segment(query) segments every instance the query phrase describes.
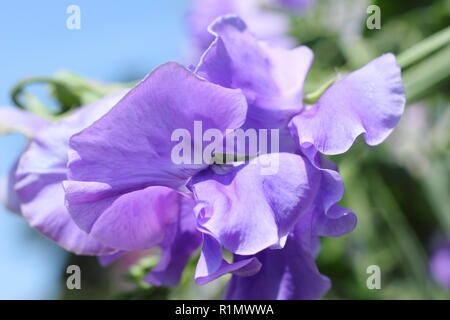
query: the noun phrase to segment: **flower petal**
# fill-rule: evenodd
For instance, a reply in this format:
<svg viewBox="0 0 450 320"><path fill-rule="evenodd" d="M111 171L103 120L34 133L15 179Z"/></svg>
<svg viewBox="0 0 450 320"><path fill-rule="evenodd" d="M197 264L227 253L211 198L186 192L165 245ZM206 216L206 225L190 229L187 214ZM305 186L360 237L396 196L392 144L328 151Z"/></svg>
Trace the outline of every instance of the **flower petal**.
<svg viewBox="0 0 450 320"><path fill-rule="evenodd" d="M320 236L337 237L344 235L351 232L356 226L357 222L357 218L355 214L350 210L340 206L336 204L331 207L326 214L322 214L317 217L316 226L315 232Z"/></svg>
<svg viewBox="0 0 450 320"><path fill-rule="evenodd" d="M29 224L60 245L67 250L78 254L95 255L104 255L114 253L115 249L110 248L95 240L77 226L69 215L64 203L64 193L61 182L67 178L66 163L69 137L74 133L82 129L94 121L108 110L123 96L124 92L122 92L103 99L92 105L80 108L70 116L51 125L39 131L31 142L28 148L21 157L17 168L15 188L20 201L22 214Z"/></svg>
<svg viewBox="0 0 450 320"><path fill-rule="evenodd" d="M21 202L21 210L24 217L31 226L43 234L56 242L62 247L67 250L77 254L90 255L104 255L114 253L116 250L109 247L94 239L78 227L73 221L68 213L64 203L64 192L60 181L65 177L56 175L52 177L47 175L36 178L37 177L20 178L17 184L18 192Z"/></svg>
<svg viewBox="0 0 450 320"><path fill-rule="evenodd" d="M292 47L295 42L288 34L290 27L289 19L285 15L262 4L260 0L194 0L191 11L188 17L188 25L192 35L194 43L201 52L207 49L215 37L207 31L208 26L216 19L221 16L233 14L238 15L246 21L257 38L279 46L288 47Z"/></svg>
<svg viewBox="0 0 450 320"><path fill-rule="evenodd" d="M405 96L401 78L400 68L397 64L395 58L392 54L385 54L331 86L322 96L316 104L295 117L291 123L291 131L298 140L301 147L307 148L312 146L321 153L331 155L343 153L349 149L358 135L364 133L365 141L370 145L377 145L387 138L397 124L403 112L405 103Z"/></svg>
<svg viewBox="0 0 450 320"><path fill-rule="evenodd" d="M287 236L301 215L308 210L316 195L320 179L320 172L311 165L308 160L293 154L282 153L262 155L252 160L246 165L235 167L225 175L216 174L211 169L194 178L192 188L197 199L205 206L200 210L197 218L201 227L213 236L227 249L236 254L245 255L251 255L271 246L283 246ZM267 164L271 164L271 168L276 170L269 172L264 171Z"/></svg>
<svg viewBox="0 0 450 320"><path fill-rule="evenodd" d="M198 262L195 275L195 281L197 285L202 285L214 280L228 273L244 276L249 276L258 273L261 268L261 264L257 258L253 257L246 259L242 259L238 261L231 263L226 262L223 258L221 245L218 241L208 234L203 234L203 244L202 253Z"/></svg>
<svg viewBox="0 0 450 320"><path fill-rule="evenodd" d="M72 150L69 161L70 179L64 183L68 208L73 218L83 230L120 249L127 250L144 249L163 240L165 227L173 221L173 217L178 213L165 187L181 189L192 175L207 166L207 164L176 164L172 159L172 149L178 143L171 141L173 131L183 129L197 142L197 138L194 127L194 121L200 121L204 131L210 128L218 129L224 134L226 130L241 126L245 118L246 110L246 102L240 91L223 88L200 79L183 67L174 63L168 63L158 68L119 102L113 110L86 130L72 137L71 142ZM114 219L128 219L134 210L143 219L156 219L154 222L147 220L156 230L143 230L137 219L130 225L123 221L127 228L118 238L111 230L112 225L118 232L121 227ZM154 190L168 195L167 202L155 195L155 208L149 208L146 197L151 197Z"/></svg>
<svg viewBox="0 0 450 320"><path fill-rule="evenodd" d="M31 137L39 130L50 124L48 121L30 112L15 108L11 107L0 107L0 135L8 133L12 133L16 132L25 134L27 136Z"/></svg>
<svg viewBox="0 0 450 320"><path fill-rule="evenodd" d="M172 287L178 284L185 266L193 252L198 248L201 243L201 234L196 228L196 222L193 210L194 205L193 200L186 198L182 198L181 203L181 209L178 217L176 221L171 227L167 234L165 241L161 244L162 252L161 258L158 264L144 279L146 281L158 286L167 286Z"/></svg>
<svg viewBox="0 0 450 320"><path fill-rule="evenodd" d="M143 189L122 194L105 196L103 191L109 191L109 188L101 190L96 183L64 181L64 188L66 192L66 199L72 211L77 213L76 218L81 222L79 226L93 237L103 243L120 250L131 251L148 249L162 242L165 236L167 227L176 220L179 210L179 194L172 189L166 187L152 186Z"/></svg>
<svg viewBox="0 0 450 320"><path fill-rule="evenodd" d="M225 299L238 300L250 299L254 300L293 299L317 299L324 295L329 289L331 285L328 278L320 274L314 262L315 258L310 251L310 249L306 247L296 238L297 234L291 234L286 242L286 246L282 249L267 249L255 256L262 262L262 268L256 275L245 277L234 275L233 276L226 290ZM241 256L238 259L246 258Z"/></svg>
<svg viewBox="0 0 450 320"><path fill-rule="evenodd" d="M186 129L193 139L197 139L194 133L194 121L201 121L203 130L215 128L223 132L227 129L233 129L241 126L245 119L247 105L239 90L230 90L201 80L184 67L174 63L168 63L156 69L117 104L115 108L95 124L71 138L70 144L72 149L69 158L69 179L76 181L92 181L111 185L111 192L118 193L141 189L151 185L167 186L176 189L181 188L193 174L206 167L206 164L175 164L171 158L172 148L179 143L171 140L174 130Z"/></svg>
<svg viewBox="0 0 450 320"><path fill-rule="evenodd" d="M356 227L357 221L357 217L352 211L342 207L337 204L342 198L344 194L344 184L335 163L316 152L307 155L314 167L321 172L319 190L309 212L306 216L310 216L310 222L305 222L308 218L303 218L300 223L307 223L308 227L304 230L310 229L311 237L322 236L337 237L349 233ZM307 152L313 149L306 149ZM317 241L312 238L312 242Z"/></svg>
<svg viewBox="0 0 450 320"><path fill-rule="evenodd" d="M350 220L356 216L344 212L343 208L338 209L334 208L330 209L332 218L324 215L322 211L316 207L300 218L293 231L289 236L285 247L281 249L267 249L255 256L262 264L261 272L249 277L233 276L227 289L225 299L319 299L328 291L331 285L330 280L319 273L315 261L319 248L319 236L339 236L351 231L354 227L356 221ZM237 259L249 259L249 257L238 256Z"/></svg>
<svg viewBox="0 0 450 320"><path fill-rule="evenodd" d="M205 53L196 69L196 73L209 80L225 87L242 89L249 103L248 117L247 121L251 121L253 125L246 126L256 128L279 127L287 125L287 121L293 116L302 110L303 86L305 78L313 59L313 55L310 49L304 46L289 50L278 48L273 48L257 40L248 29L245 23L238 16L225 16L216 20L210 27L210 32L217 37L214 42Z"/></svg>
<svg viewBox="0 0 450 320"><path fill-rule="evenodd" d="M216 18L225 14L235 13L236 9L234 4L234 0L194 0L191 11L188 16L188 26L192 35L195 44L201 52L207 49L214 39L214 36L207 32L207 28Z"/></svg>

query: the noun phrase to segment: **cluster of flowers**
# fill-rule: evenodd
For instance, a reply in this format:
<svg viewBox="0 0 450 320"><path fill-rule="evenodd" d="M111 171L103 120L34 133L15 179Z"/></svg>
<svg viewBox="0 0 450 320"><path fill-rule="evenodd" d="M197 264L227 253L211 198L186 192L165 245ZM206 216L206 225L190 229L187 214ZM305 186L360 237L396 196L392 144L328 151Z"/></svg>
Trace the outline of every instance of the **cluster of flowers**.
<svg viewBox="0 0 450 320"><path fill-rule="evenodd" d="M100 256L108 260L127 252L161 247L161 259L144 279L155 285L176 286L189 258L201 247L195 275L196 283L203 284L229 273L233 274L225 294L227 299L316 299L324 295L330 287L330 280L319 272L315 264L320 236L336 237L353 231L357 217L349 210L338 205L343 195L344 186L335 164L323 156L345 153L361 133L368 145L376 145L384 141L397 124L404 108L405 100L400 70L393 55L386 54L342 78L327 89L314 105L303 104L303 84L313 59L312 50L303 46L290 50L273 47L256 39L238 16L227 15L216 19L209 29L214 39L196 66L187 68L175 63L167 63L157 68L131 90L107 97L91 105L80 108L64 119L51 124L30 114L2 107L3 118L26 127L33 134L30 144L19 160L10 180L9 206L22 214L28 223L69 251L79 254ZM258 158L219 172L210 165L173 164L171 135L174 130L182 128L192 132L194 121L201 121L204 129L214 128L224 133L227 128L280 129L280 153L258 155L263 158L278 157L279 169L274 175L260 175ZM232 262L224 258L223 248L233 254Z"/></svg>

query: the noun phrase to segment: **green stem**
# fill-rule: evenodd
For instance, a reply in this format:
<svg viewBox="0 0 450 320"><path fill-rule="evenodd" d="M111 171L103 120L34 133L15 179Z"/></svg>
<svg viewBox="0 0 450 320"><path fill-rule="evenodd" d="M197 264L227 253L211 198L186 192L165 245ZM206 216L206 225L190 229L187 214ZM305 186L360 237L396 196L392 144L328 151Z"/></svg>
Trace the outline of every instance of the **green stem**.
<svg viewBox="0 0 450 320"><path fill-rule="evenodd" d="M42 77L31 77L22 80L16 84L13 88L11 92L11 98L14 104L18 107L25 110L28 108L26 106L22 104L19 98L21 94L23 94L24 89L27 85L35 83L44 83L55 84L55 82L52 78Z"/></svg>
<svg viewBox="0 0 450 320"><path fill-rule="evenodd" d="M339 76L335 75L321 86L313 92L310 93L304 96L304 103L307 104L312 104L316 103L326 90L337 81L338 77Z"/></svg>
<svg viewBox="0 0 450 320"><path fill-rule="evenodd" d="M47 77L29 77L17 83L13 88L11 92L11 98L13 102L16 106L20 108L31 112L47 118L52 119L55 115L48 109L33 95L25 91L26 87L31 84L47 84L53 86L55 89L64 91L66 94L70 92L69 88L61 82L55 79ZM24 104L21 100L21 96L27 97L30 102L30 98L35 103L29 103ZM60 104L61 109L56 114L60 114L68 110L64 105L65 104Z"/></svg>
<svg viewBox="0 0 450 320"><path fill-rule="evenodd" d="M421 97L423 93L443 80L450 76L450 45L449 45L431 56L417 65L407 70L404 74L403 78L408 101L410 103Z"/></svg>
<svg viewBox="0 0 450 320"><path fill-rule="evenodd" d="M409 49L398 55L398 62L402 69L404 69L417 62L423 58L444 46L450 43L450 26L444 29L420 42L415 45Z"/></svg>

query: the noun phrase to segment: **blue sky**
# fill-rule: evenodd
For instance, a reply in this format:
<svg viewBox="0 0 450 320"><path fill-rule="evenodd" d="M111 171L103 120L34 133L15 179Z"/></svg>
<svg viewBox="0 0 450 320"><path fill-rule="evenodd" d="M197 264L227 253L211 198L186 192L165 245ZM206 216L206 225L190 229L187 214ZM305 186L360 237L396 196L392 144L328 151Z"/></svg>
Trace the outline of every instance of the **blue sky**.
<svg viewBox="0 0 450 320"><path fill-rule="evenodd" d="M142 77L159 64L169 61L184 62L186 43L185 17L188 0L139 0L129 1L85 0L59 1L49 0L31 1L15 0L2 3L0 11L0 106L10 106L9 91L16 82L28 76L50 76L59 70L64 69L72 71L83 76L105 81L115 81ZM57 289L65 262L65 253L51 242L32 230L19 218L0 207L0 299L37 299L57 297ZM17 135L0 136L0 176L6 175L11 165L26 144L25 138ZM68 5L78 5L81 10L81 30L68 30L65 22L69 16L66 12Z"/></svg>

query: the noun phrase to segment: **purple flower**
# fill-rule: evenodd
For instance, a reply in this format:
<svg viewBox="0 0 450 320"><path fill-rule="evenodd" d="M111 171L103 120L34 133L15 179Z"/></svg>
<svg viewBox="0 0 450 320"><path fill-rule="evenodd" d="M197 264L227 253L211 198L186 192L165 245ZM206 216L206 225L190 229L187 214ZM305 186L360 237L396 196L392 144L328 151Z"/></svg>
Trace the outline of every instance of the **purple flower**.
<svg viewBox="0 0 450 320"><path fill-rule="evenodd" d="M89 235L108 246L123 250L142 250L159 244L167 249L159 265L147 279L156 284L165 283L155 275L170 266L170 258L176 256L188 257L198 244L199 234L203 237L202 252L196 271L196 280L200 285L231 271L233 277L227 292L227 298L278 298L285 299L318 298L329 289L329 280L318 272L314 262L317 253L319 236L339 236L351 231L357 222L352 212L337 205L343 194L343 184L335 166L320 155L345 152L359 134L364 133L367 142L372 145L380 143L393 130L403 110L404 98L399 69L392 55L385 55L333 85L314 106L305 107L302 102L304 80L312 60L312 52L304 46L291 50L275 49L255 40L242 20L230 15L216 21L211 27L215 40L203 56L194 73L175 63L165 64L154 71L129 93L105 116L91 126L72 137L70 143L68 180L64 182L69 212L76 223ZM201 121L204 129L216 129L225 135L226 129L249 128L276 128L282 131L282 153L261 155L244 164L225 168L225 172L218 173L210 164L175 164L171 159L171 152L175 144L171 139L173 131L181 128L194 135L194 121ZM186 228L179 207L182 200L190 202L194 209L196 221ZM275 158L280 162L278 173L266 176L260 174L260 163ZM234 254L234 262L224 261L222 247ZM172 230L175 224L184 238L178 241ZM178 275L184 263L175 263ZM164 279L171 278L170 273L164 273Z"/></svg>
<svg viewBox="0 0 450 320"><path fill-rule="evenodd" d="M450 247L449 243L444 245L440 245L434 252L431 258L430 263L430 268L431 274L435 281L446 289L450 290Z"/></svg>
<svg viewBox="0 0 450 320"><path fill-rule="evenodd" d="M71 138L69 160L69 180L64 182L68 207L75 222L92 237L111 247L129 251L146 249L159 244L171 234L169 226L179 216L176 198L185 198L186 187L193 191L196 205L196 228L203 233L203 248L196 275L197 283L205 283L225 273L232 272L240 276L255 274L262 266L254 255L266 249L283 247L290 232L301 216L314 206L327 211L336 200L322 196L319 190L320 184L330 183L332 188L340 188L341 182L322 179L322 170L317 168L302 156L293 154L263 155L244 165L232 168L227 174L217 174L207 165L175 165L171 160L171 154L174 144L171 140L172 131L182 128L193 132L193 121L202 121L204 128L215 128L223 131L230 128L238 128L244 124L247 107L246 101L240 90L228 89L203 80L185 68L172 62L158 68L128 94L103 118ZM272 176L260 176L258 158L280 157L280 170ZM186 239L176 244L169 241L167 247L178 252L190 252L195 248L190 237L196 239L199 233L191 232ZM222 246L235 254L250 256L230 264L223 259L221 250ZM337 220L347 214L342 211L338 217L320 217L326 220ZM154 283L158 283L151 274L148 279ZM353 217L351 227L355 226Z"/></svg>

